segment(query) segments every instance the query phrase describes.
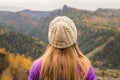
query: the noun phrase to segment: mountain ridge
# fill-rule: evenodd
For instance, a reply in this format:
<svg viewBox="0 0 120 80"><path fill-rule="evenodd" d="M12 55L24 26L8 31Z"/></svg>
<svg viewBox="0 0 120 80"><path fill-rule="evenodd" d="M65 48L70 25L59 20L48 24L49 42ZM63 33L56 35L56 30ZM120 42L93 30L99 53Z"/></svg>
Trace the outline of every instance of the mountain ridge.
<svg viewBox="0 0 120 80"><path fill-rule="evenodd" d="M0 10L0 25L3 26L9 30L15 32L17 32L22 33L22 34L36 37L48 44L48 29L50 21L56 17L57 16L66 16L72 19L75 23L78 33L78 44L82 53L86 55L87 54L92 51L97 47L98 47L106 42L107 40L108 39L112 37L114 38L114 40L107 43L104 47L106 49L104 49L97 53L96 54L93 58L90 58L94 66L98 67L113 68L120 68L120 66L115 66L120 64L119 60L116 60L120 58L119 55L119 40L120 34L119 36L120 30L120 9L104 9L100 8L94 11L85 10L73 8L66 5L64 5L62 9L56 9L51 11L45 12L45 15L40 14L41 12L42 11L35 12L30 10L26 10L15 12L2 12L2 14ZM107 59L105 63L104 60L103 58ZM32 14L37 15L32 17ZM99 64L100 62L104 62L104 63L100 64ZM111 56L114 56L112 60L111 57ZM114 65L114 59L116 62ZM36 17L36 16L38 15L40 16ZM112 46L112 50L111 48ZM44 11L43 12L44 14ZM100 65L102 66L99 66Z"/></svg>

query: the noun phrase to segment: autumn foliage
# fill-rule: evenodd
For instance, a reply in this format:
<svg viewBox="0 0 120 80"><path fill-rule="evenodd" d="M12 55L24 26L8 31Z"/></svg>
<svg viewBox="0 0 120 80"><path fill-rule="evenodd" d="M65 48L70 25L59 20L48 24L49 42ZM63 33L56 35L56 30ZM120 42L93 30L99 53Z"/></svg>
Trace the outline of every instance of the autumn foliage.
<svg viewBox="0 0 120 80"><path fill-rule="evenodd" d="M3 57L4 56L0 56L0 63L5 65L6 64L8 63L8 66L5 66L1 65L0 68L2 71L0 75L0 80L27 80L29 73L30 68L32 63L32 61L30 57L27 57L23 55L11 53L9 52L5 52L7 51L3 48L1 48L0 51L0 55L6 55Z"/></svg>

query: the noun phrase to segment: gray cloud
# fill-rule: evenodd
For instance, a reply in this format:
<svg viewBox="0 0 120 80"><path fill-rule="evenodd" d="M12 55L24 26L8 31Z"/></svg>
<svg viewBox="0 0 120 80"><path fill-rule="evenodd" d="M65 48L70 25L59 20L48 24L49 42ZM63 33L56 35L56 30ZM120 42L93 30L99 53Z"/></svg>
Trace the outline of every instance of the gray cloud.
<svg viewBox="0 0 120 80"><path fill-rule="evenodd" d="M120 0L33 0L35 1L31 0L0 0L0 10L5 10L16 11L26 9L38 10L42 10L46 11L55 9L62 8L63 5L66 4L69 6L74 7L81 9L96 10L94 9L101 8L120 8Z"/></svg>

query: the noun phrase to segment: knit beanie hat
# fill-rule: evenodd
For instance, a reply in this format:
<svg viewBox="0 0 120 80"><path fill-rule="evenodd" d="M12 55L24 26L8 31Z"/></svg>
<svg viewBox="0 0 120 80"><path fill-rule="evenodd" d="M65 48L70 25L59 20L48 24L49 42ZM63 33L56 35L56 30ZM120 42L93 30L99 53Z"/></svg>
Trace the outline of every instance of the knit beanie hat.
<svg viewBox="0 0 120 80"><path fill-rule="evenodd" d="M78 42L77 41L77 32L76 27L73 21L69 18L65 16L59 16L57 17L50 22L48 34L49 44L50 44L55 47L58 48L62 48L60 49L65 48L72 46L74 43Z"/></svg>

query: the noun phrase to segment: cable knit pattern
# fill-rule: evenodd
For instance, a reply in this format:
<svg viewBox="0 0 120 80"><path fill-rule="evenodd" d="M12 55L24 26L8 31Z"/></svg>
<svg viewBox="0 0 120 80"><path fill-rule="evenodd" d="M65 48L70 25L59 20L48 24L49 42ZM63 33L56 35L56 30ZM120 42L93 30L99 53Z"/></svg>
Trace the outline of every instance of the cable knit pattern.
<svg viewBox="0 0 120 80"><path fill-rule="evenodd" d="M48 35L49 43L55 47L58 48L65 48L69 47L75 43L77 42L77 32L76 27L74 23L70 18L64 16L61 16L57 17L50 22Z"/></svg>

